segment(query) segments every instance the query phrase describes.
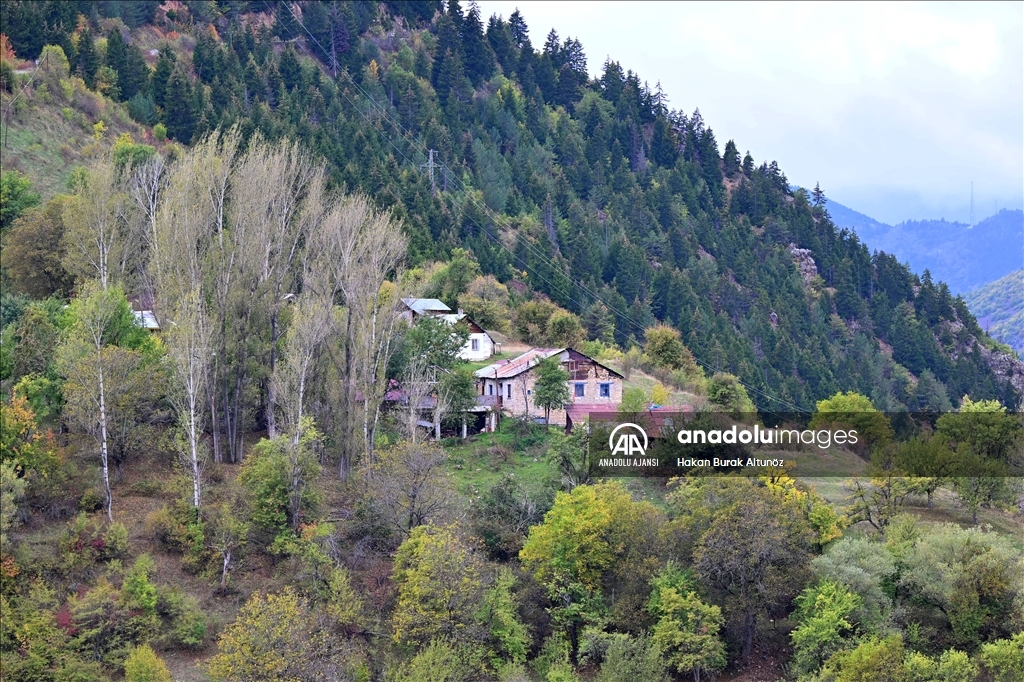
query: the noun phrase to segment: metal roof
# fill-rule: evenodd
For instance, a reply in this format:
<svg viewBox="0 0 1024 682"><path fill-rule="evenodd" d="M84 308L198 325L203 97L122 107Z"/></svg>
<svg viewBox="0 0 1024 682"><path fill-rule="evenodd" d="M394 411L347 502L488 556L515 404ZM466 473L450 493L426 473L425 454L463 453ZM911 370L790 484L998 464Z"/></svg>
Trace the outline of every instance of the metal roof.
<svg viewBox="0 0 1024 682"><path fill-rule="evenodd" d="M151 331L160 329L160 325L153 311L149 310L143 310L139 311L133 310L132 312L135 318L136 323L141 327Z"/></svg>
<svg viewBox="0 0 1024 682"><path fill-rule="evenodd" d="M565 348L552 349L534 348L512 359L500 361L476 371L474 375L479 378L494 378L503 379L512 378L530 369L543 360L559 354L566 350Z"/></svg>
<svg viewBox="0 0 1024 682"><path fill-rule="evenodd" d="M441 312L451 312L451 309L441 301L437 299L411 298L403 298L402 301L408 308L417 314L422 315Z"/></svg>

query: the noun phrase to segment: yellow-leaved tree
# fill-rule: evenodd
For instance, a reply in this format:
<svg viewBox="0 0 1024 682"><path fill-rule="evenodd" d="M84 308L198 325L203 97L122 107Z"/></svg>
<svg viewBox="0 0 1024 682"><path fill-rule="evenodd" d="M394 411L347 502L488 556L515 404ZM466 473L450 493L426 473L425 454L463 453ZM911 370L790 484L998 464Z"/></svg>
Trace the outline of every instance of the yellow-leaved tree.
<svg viewBox="0 0 1024 682"><path fill-rule="evenodd" d="M328 620L324 614L311 608L308 602L289 588L279 594L254 594L242 608L236 621L225 629L218 642L218 652L208 663L207 672L215 680L235 682L252 682L263 681L298 682L314 679L341 679L366 665L361 652L349 642L332 637Z"/></svg>

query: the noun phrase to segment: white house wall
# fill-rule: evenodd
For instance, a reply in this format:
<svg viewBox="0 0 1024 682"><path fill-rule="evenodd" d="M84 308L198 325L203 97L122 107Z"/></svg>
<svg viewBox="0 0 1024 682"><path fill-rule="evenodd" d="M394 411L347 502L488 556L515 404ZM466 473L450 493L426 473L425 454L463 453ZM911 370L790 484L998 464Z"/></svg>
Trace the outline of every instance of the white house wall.
<svg viewBox="0 0 1024 682"><path fill-rule="evenodd" d="M458 355L461 360L472 362L485 360L491 357L494 351L493 340L485 333L471 333L466 343ZM476 341L476 349L473 348L474 341Z"/></svg>

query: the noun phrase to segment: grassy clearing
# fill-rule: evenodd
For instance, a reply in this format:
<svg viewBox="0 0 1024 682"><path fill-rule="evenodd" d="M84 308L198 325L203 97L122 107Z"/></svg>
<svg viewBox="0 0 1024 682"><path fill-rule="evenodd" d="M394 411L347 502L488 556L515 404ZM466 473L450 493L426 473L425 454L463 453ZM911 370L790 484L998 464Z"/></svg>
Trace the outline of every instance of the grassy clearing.
<svg viewBox="0 0 1024 682"><path fill-rule="evenodd" d="M472 436L464 442L454 439L444 441L448 455L447 466L459 492L471 498L478 496L507 475L515 477L528 489L538 490L552 483L557 475L545 457L551 438L557 431L556 427L545 428L535 425L525 435L515 432L515 424L509 419L503 419L498 433L486 433Z"/></svg>
<svg viewBox="0 0 1024 682"><path fill-rule="evenodd" d="M80 81L72 79L67 82L73 85L69 98L62 92L54 93L43 87L28 87L14 105L9 126L6 119L0 122L0 146L3 170L17 170L28 175L33 183L33 190L39 193L44 202L56 194L66 191L66 184L73 168L78 165L86 165L109 149L119 134L129 132L137 142L153 143L151 133L128 117L124 106L87 90ZM4 91L0 97L0 110L5 110L14 96ZM101 120L107 128L100 139L94 138L94 125Z"/></svg>

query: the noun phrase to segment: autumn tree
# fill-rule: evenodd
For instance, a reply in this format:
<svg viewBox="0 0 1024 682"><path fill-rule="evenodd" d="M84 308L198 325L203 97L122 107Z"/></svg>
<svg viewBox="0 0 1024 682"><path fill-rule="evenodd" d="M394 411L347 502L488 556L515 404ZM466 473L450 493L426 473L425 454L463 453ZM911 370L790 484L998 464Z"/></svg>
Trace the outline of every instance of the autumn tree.
<svg viewBox="0 0 1024 682"><path fill-rule="evenodd" d="M511 313L508 304L509 297L508 288L496 280L493 275L478 276L468 284L466 292L458 296L458 304L473 320L486 329L491 329L506 333L510 330Z"/></svg>
<svg viewBox="0 0 1024 682"><path fill-rule="evenodd" d="M176 414L180 433L176 441L181 462L191 478L192 490L192 506L198 509L201 503L202 474L206 464L207 455L203 437L208 414L207 395L209 384L209 365L211 357L211 331L199 290L193 289L184 300L179 301L174 320L167 317L167 353L172 365L173 383L168 396Z"/></svg>
<svg viewBox="0 0 1024 682"><path fill-rule="evenodd" d="M755 412L755 406L749 397L745 387L734 375L722 372L716 372L711 378L708 384L707 391L708 398L713 404L721 409L731 412Z"/></svg>
<svg viewBox="0 0 1024 682"><path fill-rule="evenodd" d="M758 617L769 608L788 603L805 576L814 534L806 520L793 512L768 490L755 482L743 480L710 479L685 482L668 497L678 515L673 524L683 533L679 540L685 548L691 542L694 569L701 580L718 594L724 603L724 612L732 627L738 633L743 656L750 655Z"/></svg>
<svg viewBox="0 0 1024 682"><path fill-rule="evenodd" d="M616 483L579 486L568 493L558 492L553 508L545 515L543 523L532 528L519 557L544 587L552 604L552 617L570 639L572 657L576 657L582 628L589 623L597 623L608 616L609 604L605 601L604 592L616 591L616 602L611 615L625 626L634 620L633 608L643 609L646 596L632 595L628 586L646 582L641 576L652 576L658 548L656 539L650 534L656 534L659 520L656 511L647 502L634 502L627 491Z"/></svg>
<svg viewBox="0 0 1024 682"><path fill-rule="evenodd" d="M312 610L307 601L290 589L278 594L266 594L254 593L242 608L236 621L227 627L218 639L218 652L207 663L207 672L215 680L230 682L244 680L261 681L282 680L290 682L328 677L336 679L347 671L352 660L332 647L329 631L321 624L319 614Z"/></svg>
<svg viewBox="0 0 1024 682"><path fill-rule="evenodd" d="M561 476L561 483L565 490L570 491L579 486L590 482L594 463L588 441L589 435L585 429L579 428L568 434L556 434L552 439L548 454L548 458L556 465Z"/></svg>
<svg viewBox="0 0 1024 682"><path fill-rule="evenodd" d="M248 287L254 300L249 304L268 315L270 331L266 359L268 370L272 376L276 369L280 334L279 315L298 283L297 263L302 254L302 244L312 227L324 216L325 182L323 164L316 161L295 142L287 140L275 143L257 139L251 142L245 154L236 162L232 175L232 200L229 206L229 216L234 229L245 232L250 242L248 248L238 252L242 285ZM275 437L276 385L270 381L266 415L269 437Z"/></svg>
<svg viewBox="0 0 1024 682"><path fill-rule="evenodd" d="M158 656L148 644L143 644L132 649L124 664L126 682L172 682L173 679L166 664Z"/></svg>
<svg viewBox="0 0 1024 682"><path fill-rule="evenodd" d="M669 673L660 647L653 637L647 635L633 636L626 634L616 634L608 646L597 682L635 682L642 680L649 682L669 682Z"/></svg>
<svg viewBox="0 0 1024 682"><path fill-rule="evenodd" d="M718 606L705 604L693 590L681 595L674 587L665 586L660 589L655 615L658 619L652 631L652 638L670 666L680 673L691 673L695 682L700 682L703 673L712 673L724 667L727 661L725 646L718 633L725 621Z"/></svg>
<svg viewBox="0 0 1024 682"><path fill-rule="evenodd" d="M467 413L475 404L476 389L474 376L469 369L460 367L441 374L436 386L434 418L435 440L440 440L440 428L442 421L446 416L449 421L457 419L461 422L461 437L465 440L467 433Z"/></svg>
<svg viewBox="0 0 1024 682"><path fill-rule="evenodd" d="M674 370L679 369L684 369L691 373L695 374L699 372L692 355L682 342L679 331L666 325L659 325L646 330L645 334L646 342L644 348L644 353L655 366L666 367Z"/></svg>
<svg viewBox="0 0 1024 682"><path fill-rule="evenodd" d="M951 633L952 645L972 650L981 642L1001 636L1008 636L1021 625L1011 606L1024 589L1019 579L1020 559L1005 538L978 528L963 529L953 524L942 524L921 535L904 556L904 566L899 579L901 588L909 591L915 603L924 607L923 611L945 623Z"/></svg>
<svg viewBox="0 0 1024 682"><path fill-rule="evenodd" d="M428 366L450 371L459 361L458 356L469 338L469 327L464 323L451 324L443 318L431 316L422 316L405 333L406 353L411 357L422 357Z"/></svg>
<svg viewBox="0 0 1024 682"><path fill-rule="evenodd" d="M222 591L227 588L233 561L237 559L238 553L245 546L250 528L249 524L239 518L227 503L215 508L209 516L204 534L208 547L219 556L221 565L220 587Z"/></svg>
<svg viewBox="0 0 1024 682"><path fill-rule="evenodd" d="M366 481L367 505L388 530L407 538L415 528L423 524L442 525L454 506L453 491L443 468L445 457L443 450L429 443L403 442L381 452L377 460L362 471Z"/></svg>
<svg viewBox="0 0 1024 682"><path fill-rule="evenodd" d="M400 293L388 278L395 275L404 257L407 243L392 215L373 208L364 196L345 199L337 221L331 223L325 232L324 247L331 254L332 272L343 300L345 311L342 352L336 362L344 381L341 399L342 426L339 471L341 478L346 479L358 450L353 415L359 414L362 434L362 451L371 465L374 461L374 443L380 424L380 410L387 384L384 373L396 349L396 334L400 320ZM363 397L357 402L357 393Z"/></svg>
<svg viewBox="0 0 1024 682"><path fill-rule="evenodd" d="M65 213L74 200L64 195L58 195L41 207L28 209L13 224L6 237L4 264L13 279L13 288L36 298L44 298L53 294L68 294L72 291L73 279L65 269L62 261L64 253Z"/></svg>
<svg viewBox="0 0 1024 682"><path fill-rule="evenodd" d="M32 185L31 180L24 174L12 169L4 171L0 176L0 230L6 231L20 215L40 202L40 194L31 191Z"/></svg>
<svg viewBox="0 0 1024 682"><path fill-rule="evenodd" d="M842 647L844 642L853 634L855 626L850 617L861 605L861 598L837 582L825 581L805 589L796 599L797 610L794 619L798 626L790 634L795 649L794 664L798 672L806 674L815 672L825 660Z"/></svg>
<svg viewBox="0 0 1024 682"><path fill-rule="evenodd" d="M456 527L424 525L414 529L396 552L393 574L393 579L398 589L397 607L392 619L395 641L399 643L425 643L437 637L477 639L481 634L474 632L475 624L474 614L483 596L485 581L483 562L472 547L459 537Z"/></svg>
<svg viewBox="0 0 1024 682"><path fill-rule="evenodd" d="M827 428L851 428L856 430L860 438L865 444L865 448L883 447L893 439L893 430L886 415L876 409L869 398L853 391L844 393L840 392L827 399L816 402L816 411L809 424L810 429Z"/></svg>

